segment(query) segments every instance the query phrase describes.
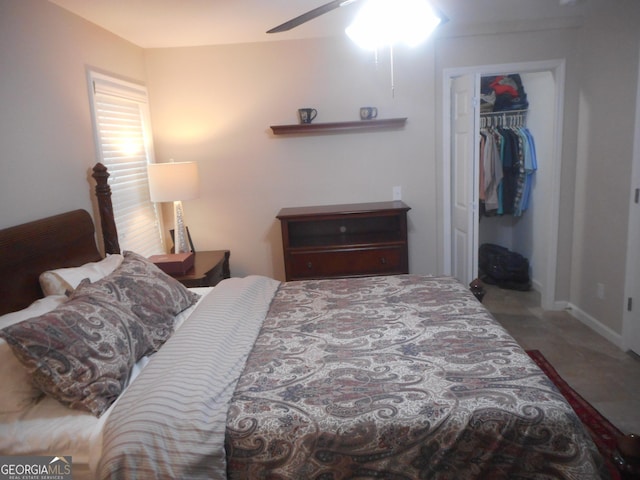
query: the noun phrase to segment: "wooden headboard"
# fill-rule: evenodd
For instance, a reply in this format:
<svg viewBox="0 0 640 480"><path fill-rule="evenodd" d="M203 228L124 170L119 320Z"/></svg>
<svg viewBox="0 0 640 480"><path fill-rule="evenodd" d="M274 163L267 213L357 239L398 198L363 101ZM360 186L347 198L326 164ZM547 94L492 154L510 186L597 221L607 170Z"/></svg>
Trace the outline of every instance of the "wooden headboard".
<svg viewBox="0 0 640 480"><path fill-rule="evenodd" d="M116 225L113 210L111 198L111 190L108 181L109 174L106 167L101 163L97 163L93 168L93 172L92 176L96 181L95 192L98 204L98 212L100 217L101 229L105 252L107 254L114 254L121 253L120 250Z"/></svg>
<svg viewBox="0 0 640 480"><path fill-rule="evenodd" d="M0 315L27 307L32 302L43 296L39 283L39 275L46 270L78 266L103 258L96 244L94 224L90 214L84 210L76 210L5 229L0 231ZM97 163L93 168L93 177L96 181L95 192L97 199L104 250L106 254L120 253L117 230L115 224L111 199L111 192L108 182L109 173L104 165Z"/></svg>
<svg viewBox="0 0 640 480"><path fill-rule="evenodd" d="M6 313L24 308L42 296L38 278L41 273L47 270L81 265L88 262L100 260L102 257L96 245L94 224L89 213L84 210L76 210L1 230L0 231L0 314Z"/></svg>

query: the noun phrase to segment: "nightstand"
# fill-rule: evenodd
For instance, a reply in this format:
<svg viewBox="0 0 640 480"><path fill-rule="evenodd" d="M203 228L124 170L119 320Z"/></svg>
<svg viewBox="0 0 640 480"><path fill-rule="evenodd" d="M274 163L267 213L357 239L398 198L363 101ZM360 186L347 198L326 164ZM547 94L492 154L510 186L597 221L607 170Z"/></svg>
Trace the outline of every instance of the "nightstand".
<svg viewBox="0 0 640 480"><path fill-rule="evenodd" d="M230 277L230 269L229 264L230 250L222 250L220 251L199 251L194 254L194 267L189 270L185 275L172 275L186 287L201 287L214 286L222 280Z"/></svg>

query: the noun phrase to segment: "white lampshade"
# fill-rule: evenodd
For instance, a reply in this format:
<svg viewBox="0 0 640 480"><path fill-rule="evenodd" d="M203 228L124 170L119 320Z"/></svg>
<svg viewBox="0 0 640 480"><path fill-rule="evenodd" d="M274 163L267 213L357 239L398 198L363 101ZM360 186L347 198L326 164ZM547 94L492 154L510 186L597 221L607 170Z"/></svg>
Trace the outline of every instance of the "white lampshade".
<svg viewBox="0 0 640 480"><path fill-rule="evenodd" d="M148 174L150 194L150 198L152 202L170 202L179 200L182 201L197 198L199 191L198 166L196 162L174 162L170 163L156 163L148 165Z"/></svg>

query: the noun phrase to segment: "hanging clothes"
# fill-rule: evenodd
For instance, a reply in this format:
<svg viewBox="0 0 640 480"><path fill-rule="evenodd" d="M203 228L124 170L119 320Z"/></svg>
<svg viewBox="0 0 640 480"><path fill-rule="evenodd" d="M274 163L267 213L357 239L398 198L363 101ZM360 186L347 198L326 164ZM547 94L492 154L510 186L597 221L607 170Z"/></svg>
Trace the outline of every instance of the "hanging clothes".
<svg viewBox="0 0 640 480"><path fill-rule="evenodd" d="M515 124L520 123L524 115L520 113L520 122L513 121L516 117L508 117L504 114L494 118L488 125L484 124L480 131L480 183L479 187L480 195L480 213L485 216L504 215L520 216L529 208L534 174L537 169L537 162L534 139L531 133L525 126ZM505 119L510 118L510 122L497 121L496 118Z"/></svg>
<svg viewBox="0 0 640 480"><path fill-rule="evenodd" d="M528 106L527 96L519 74L485 76L481 78L481 95L480 166L480 216L509 215L520 216L529 208L534 174L537 169L537 161L533 137L525 125Z"/></svg>
<svg viewBox="0 0 640 480"><path fill-rule="evenodd" d="M534 139L530 132L527 128L522 128L520 129L524 142L523 150L524 154L524 180L523 193L521 199L516 205L516 209L514 215L519 216L528 209L530 201L533 181L533 175L537 169L537 158Z"/></svg>
<svg viewBox="0 0 640 480"><path fill-rule="evenodd" d="M484 210L497 210L500 204L499 197L499 187L503 178L503 171L501 149L501 137L493 131L485 130L481 130L480 135L481 135L480 152L481 157L480 164L480 200L484 205Z"/></svg>

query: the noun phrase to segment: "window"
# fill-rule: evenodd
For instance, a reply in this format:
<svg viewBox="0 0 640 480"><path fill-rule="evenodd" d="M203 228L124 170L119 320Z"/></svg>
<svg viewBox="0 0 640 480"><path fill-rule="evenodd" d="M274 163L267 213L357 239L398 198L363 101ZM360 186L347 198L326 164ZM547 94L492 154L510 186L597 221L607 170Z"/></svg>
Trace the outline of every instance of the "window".
<svg viewBox="0 0 640 480"><path fill-rule="evenodd" d="M107 167L110 174L109 183L112 193L112 204L121 249L134 251L145 256L164 253L160 213L157 206L150 201L147 173L147 164L154 162L149 112L146 87L121 80L91 71L89 75L94 122L94 130L100 161Z"/></svg>

